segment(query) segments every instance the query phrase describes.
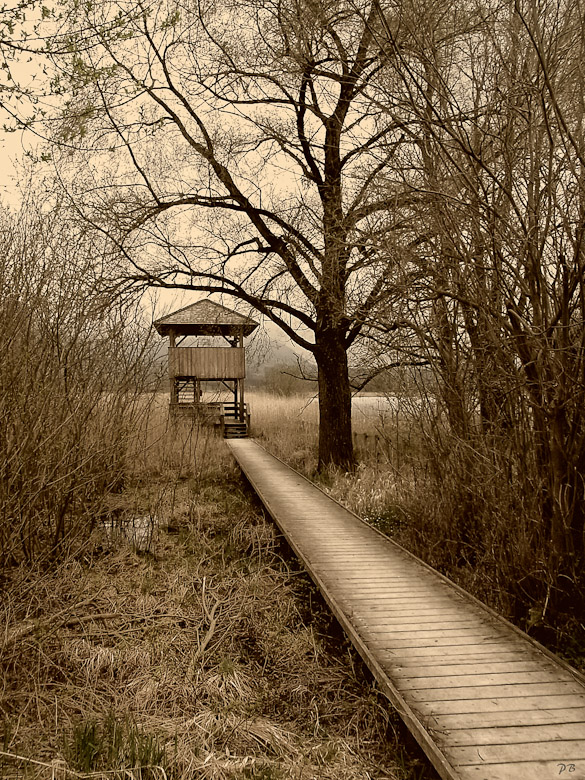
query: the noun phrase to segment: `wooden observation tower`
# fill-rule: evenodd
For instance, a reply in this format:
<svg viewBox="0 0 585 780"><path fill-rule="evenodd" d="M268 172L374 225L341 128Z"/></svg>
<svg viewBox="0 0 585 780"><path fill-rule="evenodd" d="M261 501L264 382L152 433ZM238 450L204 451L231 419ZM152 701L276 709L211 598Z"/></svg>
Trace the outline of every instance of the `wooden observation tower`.
<svg viewBox="0 0 585 780"><path fill-rule="evenodd" d="M259 323L211 301L203 300L176 311L156 321L154 325L160 335L169 338L168 359L170 386L170 410L172 418L183 416L197 416L209 423L220 426L226 438L244 437L248 434L249 418L244 395L245 361L244 338L250 335ZM229 392L229 401L203 400L202 382L214 382ZM222 338L229 346L179 346L189 337L195 338L206 337L206 343Z"/></svg>

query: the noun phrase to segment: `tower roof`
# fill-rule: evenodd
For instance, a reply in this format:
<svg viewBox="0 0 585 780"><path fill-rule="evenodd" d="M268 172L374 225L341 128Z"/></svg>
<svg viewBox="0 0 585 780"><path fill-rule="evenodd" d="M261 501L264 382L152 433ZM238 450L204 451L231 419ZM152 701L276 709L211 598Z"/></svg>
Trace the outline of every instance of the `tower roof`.
<svg viewBox="0 0 585 780"><path fill-rule="evenodd" d="M256 321L209 300L202 300L180 309L154 322L154 327L161 336L167 336L170 330L174 330L175 334L183 336L214 335L235 336L241 333L245 336L250 335L258 325Z"/></svg>

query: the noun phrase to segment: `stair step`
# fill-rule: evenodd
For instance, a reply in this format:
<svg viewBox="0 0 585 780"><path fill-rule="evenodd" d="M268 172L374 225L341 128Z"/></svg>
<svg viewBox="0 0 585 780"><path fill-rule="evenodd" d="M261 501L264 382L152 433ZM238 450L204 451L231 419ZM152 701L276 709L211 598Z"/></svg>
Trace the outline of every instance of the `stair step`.
<svg viewBox="0 0 585 780"><path fill-rule="evenodd" d="M241 438L247 438L248 434L247 427L247 423L237 420L232 421L224 419L224 438L228 439Z"/></svg>

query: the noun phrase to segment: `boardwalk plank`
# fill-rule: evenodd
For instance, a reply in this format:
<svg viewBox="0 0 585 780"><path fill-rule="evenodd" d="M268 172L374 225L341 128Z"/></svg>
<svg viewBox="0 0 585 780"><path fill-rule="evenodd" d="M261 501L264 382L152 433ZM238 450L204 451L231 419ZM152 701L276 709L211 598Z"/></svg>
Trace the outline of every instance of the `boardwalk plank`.
<svg viewBox="0 0 585 780"><path fill-rule="evenodd" d="M494 685L515 687L516 685L537 683L550 684L556 684L560 681L572 683L574 678L568 673L559 672L556 676L549 671L529 671L531 672L507 673L484 673L472 675L461 675L407 678L397 678L397 685L402 690L415 689L419 691L426 689L433 689L450 686L456 689L474 688L480 686L490 686Z"/></svg>
<svg viewBox="0 0 585 780"><path fill-rule="evenodd" d="M448 748L448 754L458 766L472 765L477 764L484 765L492 763L502 763L506 761L514 761L521 745L517 744L491 744L493 745L470 746ZM571 761L575 763L585 760L585 740L554 740L547 742L532 742L522 743L525 747L525 754L530 756L532 761L555 761L564 762Z"/></svg>
<svg viewBox="0 0 585 780"><path fill-rule="evenodd" d="M513 685L489 685L463 688L443 687L419 689L411 690L409 696L416 702L433 702L459 700L504 699L510 697L531 697L547 695L555 695L563 693L570 694L580 694L584 688L577 683L564 681L556 683L529 683Z"/></svg>
<svg viewBox="0 0 585 780"><path fill-rule="evenodd" d="M450 605L448 601L437 594L432 596L426 595L421 596L415 593L409 597L408 593L402 595L382 593L384 594L375 593L361 594L352 592L352 589L347 588L345 592L339 595L339 599L349 604L353 604L356 606L374 604L378 604L381 608L385 606L394 606L398 608L410 605L433 606Z"/></svg>
<svg viewBox="0 0 585 780"><path fill-rule="evenodd" d="M353 619L356 625L366 625L373 629L388 627L393 630L401 630L406 631L424 627L430 629L435 627L450 628L463 625L467 627L479 625L477 621L460 613L430 614L397 615L392 613L381 616L375 613L368 615L363 615L362 610L353 612Z"/></svg>
<svg viewBox="0 0 585 780"><path fill-rule="evenodd" d="M413 609L394 609L390 607L383 608L379 606L371 607L361 605L355 606L353 612L354 618L367 622L374 621L381 616L387 616L390 620L434 618L437 621L460 617L461 612L450 609L442 609L440 608L432 609L422 606L417 610Z"/></svg>
<svg viewBox="0 0 585 780"><path fill-rule="evenodd" d="M394 638L398 641L423 640L429 640L428 645L430 646L432 640L460 638L479 639L484 636L487 639L491 638L490 632L471 623L467 626L458 626L451 628L442 628L428 629L424 628L408 630L404 632L395 631L390 628L381 626L375 627L364 625L363 630L367 634L377 638L383 637L385 642L390 646L394 646Z"/></svg>
<svg viewBox="0 0 585 780"><path fill-rule="evenodd" d="M437 647L413 647L402 650L398 648L383 648L379 650L379 658L388 663L405 662L416 664L434 664L434 659L445 664L451 663L455 664L462 663L466 660L485 659L490 656L508 655L513 656L512 661L519 656L524 657L519 651L510 650L505 643L495 641L493 642L485 642L477 644L469 643L461 645L454 644Z"/></svg>
<svg viewBox="0 0 585 780"><path fill-rule="evenodd" d="M444 635L445 632L461 629L477 630L481 631L483 627L480 622L470 617L461 616L457 619L441 620L427 620L421 619L415 622L410 618L406 619L377 618L371 622L357 618L354 613L354 622L358 625L362 625L372 632L388 631L389 634L399 633Z"/></svg>
<svg viewBox="0 0 585 780"><path fill-rule="evenodd" d="M488 674L497 675L522 672L535 672L541 670L541 665L535 660L501 661L498 656L498 661L457 664L446 664L430 666L421 666L420 661L406 665L388 665L392 670L392 675L397 679L405 678L416 679L430 678L435 679L441 679L452 676L471 678L479 674L483 675Z"/></svg>
<svg viewBox="0 0 585 780"><path fill-rule="evenodd" d="M585 727L583 722L561 723L556 724L534 725L527 724L521 725L488 727L447 730L440 732L441 741L451 746L505 745L534 742L571 741L581 741L585 736Z"/></svg>
<svg viewBox="0 0 585 780"><path fill-rule="evenodd" d="M496 727L515 727L520 723L528 726L537 725L576 723L582 728L585 721L585 706L580 707L541 709L508 710L500 710L491 713L481 712L447 715L435 715L428 723L432 723L432 728L443 732L447 735L450 730L457 730L476 729ZM453 745L453 740L446 736Z"/></svg>
<svg viewBox="0 0 585 780"><path fill-rule="evenodd" d="M458 606L445 601L437 600L433 602L424 601L414 604L406 599L405 603L396 604L380 601L375 596L369 600L363 601L359 604L354 604L355 613L370 618L374 618L378 613L386 614L390 616L402 617L435 616L439 617L452 615L457 616L462 613Z"/></svg>
<svg viewBox="0 0 585 780"><path fill-rule="evenodd" d="M491 764L487 766L478 765L459 768L458 776L463 780L553 780L557 778L575 780L585 780L585 765L581 762L573 763L569 761L562 762L554 761L531 761L500 764Z"/></svg>
<svg viewBox="0 0 585 780"><path fill-rule="evenodd" d="M500 642L506 639L504 634L493 635L485 632L471 631L464 634L452 634L430 638L411 635L407 638L393 638L391 642L385 636L385 632L369 632L365 626L361 632L370 639L372 647L376 648L377 653L381 658L383 653L400 650L404 651L407 648L432 648L436 651L438 647L444 648L454 646L474 645L472 646L483 645L487 646L491 643Z"/></svg>
<svg viewBox="0 0 585 780"><path fill-rule="evenodd" d="M547 711L557 709L567 709L579 707L585 707L585 693L554 693L535 695L526 694L507 697L495 697L483 699L476 699L472 698L437 701L431 701L419 700L415 706L418 713L429 721L442 715L505 712L519 712L531 710Z"/></svg>
<svg viewBox="0 0 585 780"><path fill-rule="evenodd" d="M352 574L351 566L344 570L337 567L333 568L324 562L320 565L327 569L329 575L342 574L345 581L350 584L355 584L379 581L394 583L403 582L412 582L412 576L407 571L401 572L393 569L382 572L373 571L370 573Z"/></svg>
<svg viewBox="0 0 585 780"><path fill-rule="evenodd" d="M432 597L435 591L431 584L427 584L405 580L397 583L389 582L388 595L396 596L402 594L408 596L409 594L428 595L428 597ZM362 584L355 584L348 582L344 575L337 576L333 576L330 570L327 570L328 579L332 580L343 590L350 590L353 594L358 595L362 594L369 595L378 593L380 589L378 582L366 582ZM319 568L315 571L319 574Z"/></svg>
<svg viewBox="0 0 585 780"><path fill-rule="evenodd" d="M409 648L406 655L398 650L380 653L380 657L386 665L400 669L409 667L419 668L423 665L447 667L468 664L500 662L514 662L526 660L526 655L518 651L509 651L505 644L495 644L469 645L448 647L448 652L443 648Z"/></svg>

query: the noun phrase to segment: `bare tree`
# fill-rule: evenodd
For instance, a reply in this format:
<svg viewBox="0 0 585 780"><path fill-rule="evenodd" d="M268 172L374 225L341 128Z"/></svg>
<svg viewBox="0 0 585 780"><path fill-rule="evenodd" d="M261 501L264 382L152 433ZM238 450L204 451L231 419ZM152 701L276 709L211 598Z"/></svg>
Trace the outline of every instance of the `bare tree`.
<svg viewBox="0 0 585 780"><path fill-rule="evenodd" d="M390 174L404 133L380 104L377 79L389 64L377 41L382 22L379 3L306 0L204 4L189 0L148 6L134 0L127 3L75 4L66 24L73 50L82 39L87 53L58 59L61 86L69 79L71 95L61 126L60 139L78 145L78 155L60 159L59 171L79 212L124 251L127 265L108 269L113 283L121 290L142 285L160 285L231 296L250 304L280 326L294 342L313 354L318 367L320 411L319 463L353 466L350 391L347 354L386 293L386 281L400 257L383 238L402 227L401 211L410 197Z"/></svg>
<svg viewBox="0 0 585 780"><path fill-rule="evenodd" d="M409 296L414 308L413 322L440 380L438 384L452 433L463 445L458 452L475 453L486 463L513 461L502 473L511 475L524 507L538 505L538 517L516 524L531 541L533 552L543 568L521 575L534 584L533 595L544 610L569 603L581 589L584 552L583 471L585 464L585 381L584 210L583 14L580 2L510 2L494 6L480 1L462 5L448 3L404 7L397 29L385 23L385 43L401 85L387 84L387 104L408 120L410 169L404 168L407 184L427 197L419 199L419 234L410 246L414 259ZM480 506L468 504L466 523L479 525ZM462 494L473 500L468 481ZM476 552L487 540L474 538Z"/></svg>

